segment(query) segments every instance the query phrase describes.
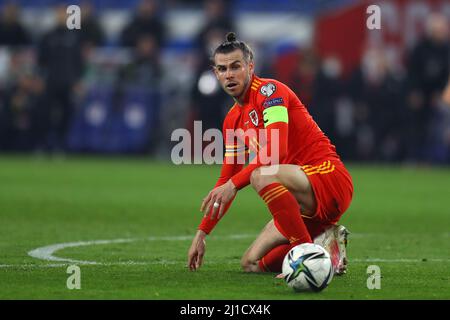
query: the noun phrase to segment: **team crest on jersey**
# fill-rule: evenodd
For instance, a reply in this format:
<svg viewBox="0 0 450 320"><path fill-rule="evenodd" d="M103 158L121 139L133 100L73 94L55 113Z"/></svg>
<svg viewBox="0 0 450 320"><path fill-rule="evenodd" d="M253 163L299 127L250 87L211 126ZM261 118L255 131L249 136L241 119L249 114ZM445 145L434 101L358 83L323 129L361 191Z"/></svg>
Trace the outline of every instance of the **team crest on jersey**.
<svg viewBox="0 0 450 320"><path fill-rule="evenodd" d="M258 126L259 120L258 115L256 111L256 110L253 109L253 110L249 112L249 115L250 119L255 126Z"/></svg>
<svg viewBox="0 0 450 320"><path fill-rule="evenodd" d="M273 83L269 83L266 85L261 87L260 92L263 95L267 97L269 97L276 91L276 87Z"/></svg>

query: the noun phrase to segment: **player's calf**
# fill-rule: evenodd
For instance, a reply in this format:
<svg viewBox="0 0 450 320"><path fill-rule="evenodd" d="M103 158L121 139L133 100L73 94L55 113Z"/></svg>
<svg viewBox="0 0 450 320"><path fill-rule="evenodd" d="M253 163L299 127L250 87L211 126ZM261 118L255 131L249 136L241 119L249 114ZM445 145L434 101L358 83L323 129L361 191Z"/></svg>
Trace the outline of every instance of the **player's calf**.
<svg viewBox="0 0 450 320"><path fill-rule="evenodd" d="M276 257L275 253L276 253L279 247L287 244L289 248L288 240L279 232L275 225L273 219L266 224L266 225L258 236L242 257L241 264L243 271L248 272L258 272L275 271L272 262ZM287 251L285 249L284 252L280 252L278 255L283 258ZM281 261L279 267L275 267L275 269L281 269ZM268 257L269 254L272 257Z"/></svg>

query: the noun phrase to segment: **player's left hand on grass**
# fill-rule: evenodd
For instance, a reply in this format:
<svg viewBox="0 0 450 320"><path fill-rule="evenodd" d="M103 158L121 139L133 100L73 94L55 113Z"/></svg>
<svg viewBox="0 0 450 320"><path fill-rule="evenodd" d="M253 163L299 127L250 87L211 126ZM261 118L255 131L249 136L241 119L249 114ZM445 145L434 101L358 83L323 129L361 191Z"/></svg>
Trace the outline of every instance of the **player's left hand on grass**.
<svg viewBox="0 0 450 320"><path fill-rule="evenodd" d="M224 210L226 206L233 198L237 192L236 188L230 179L224 184L212 190L208 195L203 201L201 206L200 211L204 212L205 216L210 212L210 220L214 219L216 215L218 220L223 214Z"/></svg>
<svg viewBox="0 0 450 320"><path fill-rule="evenodd" d="M198 231L192 242L191 246L188 253L188 268L192 271L199 269L202 264L206 248L206 240L205 242L206 235L203 231L199 230Z"/></svg>

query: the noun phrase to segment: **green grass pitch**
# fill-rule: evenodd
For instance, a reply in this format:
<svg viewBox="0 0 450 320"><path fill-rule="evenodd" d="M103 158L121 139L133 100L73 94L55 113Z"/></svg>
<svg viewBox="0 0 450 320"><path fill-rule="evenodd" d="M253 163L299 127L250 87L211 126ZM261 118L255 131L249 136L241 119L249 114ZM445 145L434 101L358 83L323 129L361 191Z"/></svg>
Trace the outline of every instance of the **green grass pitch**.
<svg viewBox="0 0 450 320"><path fill-rule="evenodd" d="M189 272L185 266L190 241L201 218L199 207L202 199L214 184L220 168L216 166L177 166L140 159L69 158L63 161L3 155L0 159L0 299L287 299L450 299L450 170L446 168L410 168L349 165L349 169L354 179L355 191L353 203L341 221L351 232L348 250L350 262L348 275L334 278L328 288L319 293L295 293L272 274L244 274L240 268L240 257L271 216L251 187L241 191L231 209L208 238L204 265L198 272ZM81 271L81 290L70 290L65 286L68 278L67 266L77 264ZM378 265L381 270L381 289L367 289L368 265ZM47 261L29 256L28 252L41 247L41 254L61 259L57 261ZM79 261L97 263L84 264Z"/></svg>

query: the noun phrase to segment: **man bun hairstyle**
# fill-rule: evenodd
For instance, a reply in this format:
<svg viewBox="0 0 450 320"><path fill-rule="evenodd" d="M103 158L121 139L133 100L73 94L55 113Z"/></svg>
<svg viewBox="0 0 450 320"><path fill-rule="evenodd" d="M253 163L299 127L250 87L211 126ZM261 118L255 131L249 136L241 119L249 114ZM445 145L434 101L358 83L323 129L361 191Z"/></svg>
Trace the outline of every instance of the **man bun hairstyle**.
<svg viewBox="0 0 450 320"><path fill-rule="evenodd" d="M252 50L245 42L237 40L236 34L233 32L228 32L225 37L225 41L220 44L214 51L212 58L213 63L214 61L214 57L219 53L223 54L227 54L234 51L238 49L242 51L243 53L244 60L247 62L253 61L254 55Z"/></svg>
<svg viewBox="0 0 450 320"><path fill-rule="evenodd" d="M228 32L226 35L226 41L228 42L232 42L237 41L236 34L233 32Z"/></svg>

